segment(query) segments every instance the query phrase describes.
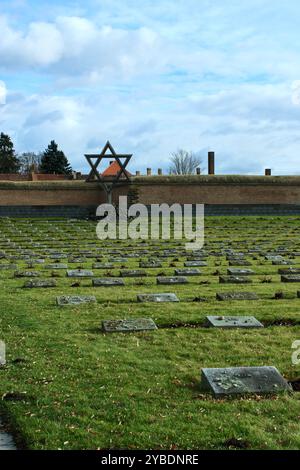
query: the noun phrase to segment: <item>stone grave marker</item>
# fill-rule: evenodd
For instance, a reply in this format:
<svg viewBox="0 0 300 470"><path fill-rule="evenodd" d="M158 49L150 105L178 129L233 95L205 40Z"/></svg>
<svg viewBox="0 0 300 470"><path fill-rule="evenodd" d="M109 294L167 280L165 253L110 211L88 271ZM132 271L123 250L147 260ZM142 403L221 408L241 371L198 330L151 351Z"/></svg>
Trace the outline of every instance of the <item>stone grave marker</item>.
<svg viewBox="0 0 300 470"><path fill-rule="evenodd" d="M211 327L224 328L264 328L263 324L258 321L255 317L251 316L207 316L207 326Z"/></svg>
<svg viewBox="0 0 300 470"><path fill-rule="evenodd" d="M290 275L288 274L295 275L300 275L300 268L280 268L282 269L278 269L278 273L284 275Z"/></svg>
<svg viewBox="0 0 300 470"><path fill-rule="evenodd" d="M300 282L300 274L292 274L288 275L282 275L281 278L281 282L291 283L294 282Z"/></svg>
<svg viewBox="0 0 300 470"><path fill-rule="evenodd" d="M202 379L201 384L204 390L212 393L217 398L223 398L227 396L238 395L256 394L260 395L275 394L286 391L292 391L291 387L275 367L269 366L264 366L260 367L242 367L220 368L202 368Z"/></svg>
<svg viewBox="0 0 300 470"><path fill-rule="evenodd" d="M162 263L158 261L140 261L139 266L141 268L160 268L162 267Z"/></svg>
<svg viewBox="0 0 300 470"><path fill-rule="evenodd" d="M248 269L232 268L228 268L227 271L229 275L236 276L246 276L255 274L255 273L252 269Z"/></svg>
<svg viewBox="0 0 300 470"><path fill-rule="evenodd" d="M207 262L199 260L195 261L186 261L184 264L185 267L203 267L207 266Z"/></svg>
<svg viewBox="0 0 300 470"><path fill-rule="evenodd" d="M93 271L89 270L81 269L77 269L73 270L68 270L66 274L68 278L69 277L71 278L80 277L93 277L94 275Z"/></svg>
<svg viewBox="0 0 300 470"><path fill-rule="evenodd" d="M179 302L179 300L175 294L173 293L153 293L149 294L138 294L136 299L140 302Z"/></svg>
<svg viewBox="0 0 300 470"><path fill-rule="evenodd" d="M59 263L54 263L46 265L45 264L44 269L52 270L59 269L66 269L68 268L67 264Z"/></svg>
<svg viewBox="0 0 300 470"><path fill-rule="evenodd" d="M111 263L94 263L92 267L94 268L92 269L113 269L114 267L115 266Z"/></svg>
<svg viewBox="0 0 300 470"><path fill-rule="evenodd" d="M229 266L251 266L252 264L251 262L247 260L240 259L238 260L230 260L229 262Z"/></svg>
<svg viewBox="0 0 300 470"><path fill-rule="evenodd" d="M96 278L92 280L92 285L95 287L109 287L120 286L124 286L125 284L123 279L111 278Z"/></svg>
<svg viewBox="0 0 300 470"><path fill-rule="evenodd" d="M81 296L77 295L70 295L72 296L67 295L57 296L56 301L57 305L61 306L72 305L78 305L86 303L96 303L96 299L95 296L89 295L85 295Z"/></svg>
<svg viewBox="0 0 300 470"><path fill-rule="evenodd" d="M183 277L157 277L156 280L157 284L160 285L187 284L188 282L187 278Z"/></svg>
<svg viewBox="0 0 300 470"><path fill-rule="evenodd" d="M256 293L252 292L225 292L223 293L216 293L216 299L220 301L240 300L258 300L258 297Z"/></svg>
<svg viewBox="0 0 300 470"><path fill-rule="evenodd" d="M38 277L40 276L40 272L36 271L17 271L14 273L14 277L17 278L30 277L28 278L34 277Z"/></svg>
<svg viewBox="0 0 300 470"><path fill-rule="evenodd" d="M38 279L34 280L32 279L30 280L29 280L24 283L24 288L49 288L56 287L57 285L56 281L53 279Z"/></svg>
<svg viewBox="0 0 300 470"><path fill-rule="evenodd" d="M252 283L252 280L250 279L246 276L237 276L229 275L225 276L225 275L223 276L219 276L219 283L223 283L228 284L228 283L233 284L247 284Z"/></svg>
<svg viewBox="0 0 300 470"><path fill-rule="evenodd" d="M119 332L123 333L128 332L134 332L152 330L156 330L157 327L154 321L150 318L138 318L136 319L114 320L106 320L102 322L102 330L105 332Z"/></svg>
<svg viewBox="0 0 300 470"><path fill-rule="evenodd" d="M123 277L143 277L147 276L147 273L145 271L141 270L122 270L124 271L120 271L120 276Z"/></svg>
<svg viewBox="0 0 300 470"><path fill-rule="evenodd" d="M196 268L189 268L191 269L185 268L187 269L176 269L175 271L175 275L178 276L197 276L202 274L200 270Z"/></svg>
<svg viewBox="0 0 300 470"><path fill-rule="evenodd" d="M15 270L17 269L17 265L15 264L0 264L0 270Z"/></svg>

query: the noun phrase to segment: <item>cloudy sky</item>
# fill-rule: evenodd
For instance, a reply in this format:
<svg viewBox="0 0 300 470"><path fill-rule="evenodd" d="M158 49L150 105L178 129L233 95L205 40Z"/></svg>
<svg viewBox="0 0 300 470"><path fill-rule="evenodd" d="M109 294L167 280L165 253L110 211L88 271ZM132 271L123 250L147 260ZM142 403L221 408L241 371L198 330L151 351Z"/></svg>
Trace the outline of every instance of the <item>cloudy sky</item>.
<svg viewBox="0 0 300 470"><path fill-rule="evenodd" d="M205 168L207 150L215 150L218 173L261 173L268 166L277 174L299 174L300 144L300 41L299 28L300 0L161 0L0 0L0 131L11 134L18 152L43 150L51 139L55 139L66 154L75 170L87 171L83 154L99 151L108 138L118 152L134 153L131 170L162 167L167 172L170 154L178 148L192 150L202 155Z"/></svg>

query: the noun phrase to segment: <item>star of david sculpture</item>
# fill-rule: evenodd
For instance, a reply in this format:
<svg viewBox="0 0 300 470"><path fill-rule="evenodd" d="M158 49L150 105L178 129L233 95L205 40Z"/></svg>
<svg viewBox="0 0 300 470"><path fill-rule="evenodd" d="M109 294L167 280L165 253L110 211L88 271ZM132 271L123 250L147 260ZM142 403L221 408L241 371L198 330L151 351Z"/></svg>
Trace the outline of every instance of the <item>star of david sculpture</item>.
<svg viewBox="0 0 300 470"><path fill-rule="evenodd" d="M101 185L105 192L107 197L107 202L112 203L112 192L114 187L118 184L122 174L129 183L130 180L126 171L126 168L133 154L117 154L108 140L100 153L101 154L85 154L85 158L86 158L91 168L91 170L85 182L93 182L98 181ZM116 175L104 177L98 172L98 167L103 159L108 159L116 161L119 165L120 169Z"/></svg>

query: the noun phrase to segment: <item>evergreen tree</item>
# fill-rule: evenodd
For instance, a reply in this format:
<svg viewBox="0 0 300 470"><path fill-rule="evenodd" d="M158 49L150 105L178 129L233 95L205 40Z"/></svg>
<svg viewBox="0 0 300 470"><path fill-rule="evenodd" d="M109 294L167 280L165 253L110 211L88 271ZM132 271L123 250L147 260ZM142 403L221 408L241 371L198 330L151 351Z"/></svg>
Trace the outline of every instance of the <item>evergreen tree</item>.
<svg viewBox="0 0 300 470"><path fill-rule="evenodd" d="M42 155L40 167L40 171L43 173L52 174L63 174L68 175L72 173L72 169L63 151L58 150L58 146L54 140L52 140Z"/></svg>
<svg viewBox="0 0 300 470"><path fill-rule="evenodd" d="M13 143L11 139L7 134L1 133L0 136L0 173L17 173L20 167L20 163L17 156L16 156Z"/></svg>

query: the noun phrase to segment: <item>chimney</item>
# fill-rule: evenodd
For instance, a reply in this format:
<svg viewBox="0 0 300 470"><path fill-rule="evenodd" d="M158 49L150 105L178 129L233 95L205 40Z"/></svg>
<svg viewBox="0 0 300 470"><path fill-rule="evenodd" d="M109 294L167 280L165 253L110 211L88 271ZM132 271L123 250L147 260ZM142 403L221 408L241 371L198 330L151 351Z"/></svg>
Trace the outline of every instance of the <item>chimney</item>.
<svg viewBox="0 0 300 470"><path fill-rule="evenodd" d="M114 161L110 161L109 163L110 165L113 164Z"/></svg>
<svg viewBox="0 0 300 470"><path fill-rule="evenodd" d="M208 152L208 174L210 175L214 175L215 173L215 153L213 152Z"/></svg>
<svg viewBox="0 0 300 470"><path fill-rule="evenodd" d="M140 171L136 171L136 176L140 176Z"/></svg>
<svg viewBox="0 0 300 470"><path fill-rule="evenodd" d="M147 176L151 176L151 168L147 168Z"/></svg>
<svg viewBox="0 0 300 470"><path fill-rule="evenodd" d="M271 176L272 174L272 173L271 169L265 169L265 176Z"/></svg>
<svg viewBox="0 0 300 470"><path fill-rule="evenodd" d="M158 175L161 176L162 174L162 170L160 167L158 170Z"/></svg>
<svg viewBox="0 0 300 470"><path fill-rule="evenodd" d="M197 175L201 175L201 170L198 166L198 168L196 168L196 173Z"/></svg>

